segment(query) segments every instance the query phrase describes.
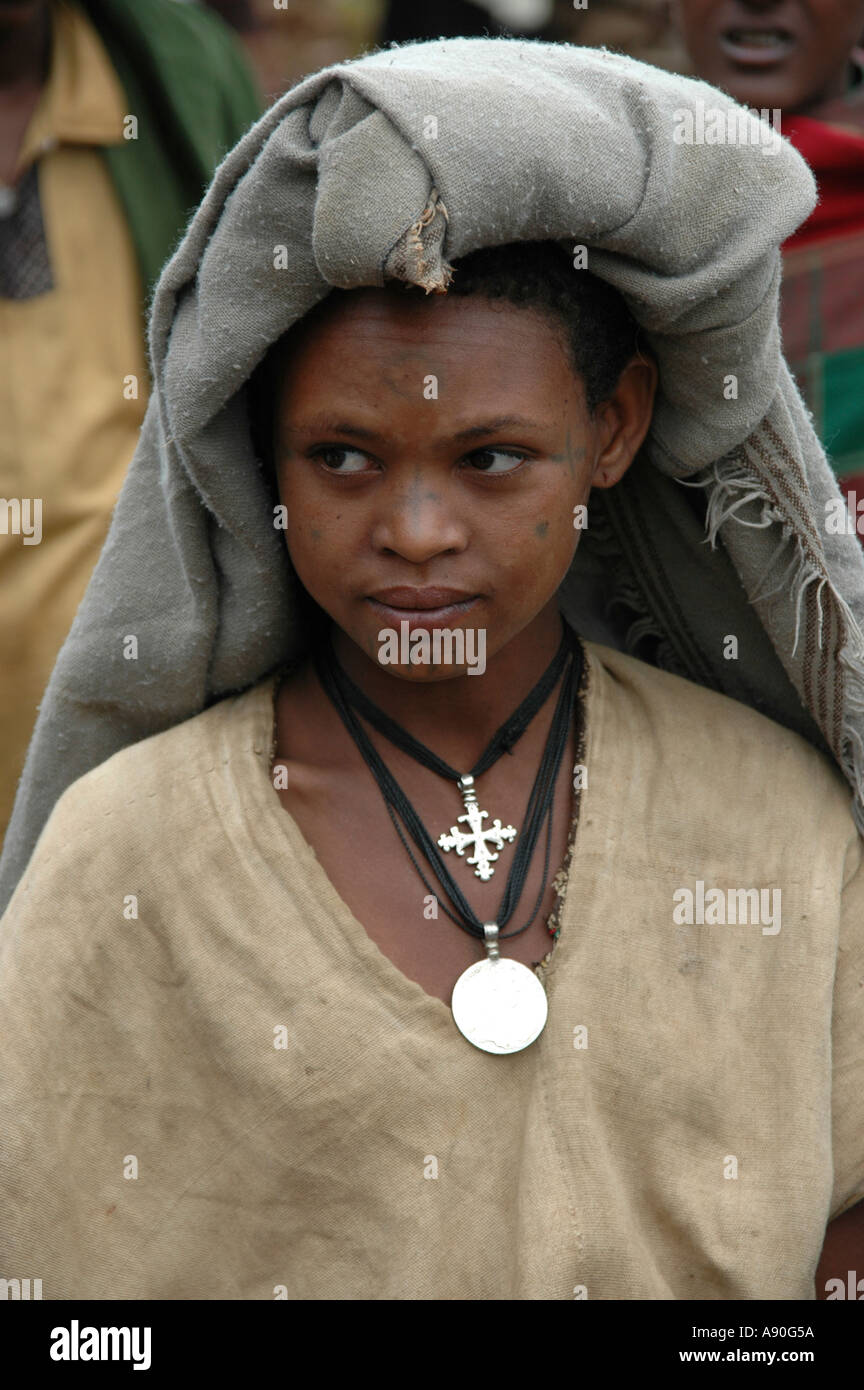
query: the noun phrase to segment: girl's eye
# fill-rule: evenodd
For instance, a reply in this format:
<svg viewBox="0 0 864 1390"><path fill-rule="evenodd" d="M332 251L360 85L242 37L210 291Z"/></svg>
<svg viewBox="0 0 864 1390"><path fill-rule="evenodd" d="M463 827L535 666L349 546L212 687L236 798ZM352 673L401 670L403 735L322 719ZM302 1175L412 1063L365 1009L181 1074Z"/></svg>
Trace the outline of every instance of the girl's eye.
<svg viewBox="0 0 864 1390"><path fill-rule="evenodd" d="M317 447L309 456L319 460L328 471L343 476L371 471L369 457L361 451L345 446L333 446ZM475 451L467 457L473 469L484 474L499 475L515 472L525 462L526 456L514 451L489 448Z"/></svg>
<svg viewBox="0 0 864 1390"><path fill-rule="evenodd" d="M364 466L369 460L364 453L346 446L327 446L313 451L311 457L320 459L328 470L342 475L367 471ZM348 467L339 467L340 463L348 459Z"/></svg>
<svg viewBox="0 0 864 1390"><path fill-rule="evenodd" d="M489 448L476 451L469 456L471 463L477 467L477 471L493 475L511 473L517 470L525 460L526 456L518 453L499 449ZM494 460L498 459L512 466L495 466Z"/></svg>

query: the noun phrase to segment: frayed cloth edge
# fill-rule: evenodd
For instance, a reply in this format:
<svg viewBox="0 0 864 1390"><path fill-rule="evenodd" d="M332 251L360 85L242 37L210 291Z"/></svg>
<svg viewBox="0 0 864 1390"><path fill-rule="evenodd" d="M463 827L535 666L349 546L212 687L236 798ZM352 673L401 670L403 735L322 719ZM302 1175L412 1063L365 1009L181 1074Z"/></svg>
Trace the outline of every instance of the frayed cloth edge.
<svg viewBox="0 0 864 1390"><path fill-rule="evenodd" d="M827 589L827 602L835 604L846 640L837 649L837 664L844 671L839 748L828 728L821 729L853 791L851 811L858 833L864 837L864 739L851 716L864 717L864 636L851 608L832 583L826 568L821 568L805 548L800 534L750 471L734 455L717 461L685 484L707 489L705 525L707 542L715 549L720 529L733 521L754 530L779 525L782 535L767 568L771 570L786 546L794 547L777 584L750 597L754 605L787 588L791 591L795 614L795 630L791 657L797 652L804 599L810 587L816 583L817 645L822 648L824 622L823 597ZM743 507L752 503L759 504L758 520L749 520L739 514ZM792 670L786 670L801 694Z"/></svg>

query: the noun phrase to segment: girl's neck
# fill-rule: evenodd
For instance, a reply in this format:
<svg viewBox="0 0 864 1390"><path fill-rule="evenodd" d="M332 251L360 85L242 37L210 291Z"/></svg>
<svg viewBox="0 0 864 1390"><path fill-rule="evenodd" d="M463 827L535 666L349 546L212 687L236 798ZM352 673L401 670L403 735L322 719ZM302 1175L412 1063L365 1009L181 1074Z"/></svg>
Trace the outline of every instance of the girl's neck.
<svg viewBox="0 0 864 1390"><path fill-rule="evenodd" d="M468 768L475 764L495 733L533 688L553 659L561 640L564 625L554 599L531 623L494 655L487 655L486 668L482 675L464 675L446 679L412 680L393 675L369 659L341 629L332 628L332 642L338 661L363 693L408 732L454 766ZM550 699L557 698L557 686Z"/></svg>

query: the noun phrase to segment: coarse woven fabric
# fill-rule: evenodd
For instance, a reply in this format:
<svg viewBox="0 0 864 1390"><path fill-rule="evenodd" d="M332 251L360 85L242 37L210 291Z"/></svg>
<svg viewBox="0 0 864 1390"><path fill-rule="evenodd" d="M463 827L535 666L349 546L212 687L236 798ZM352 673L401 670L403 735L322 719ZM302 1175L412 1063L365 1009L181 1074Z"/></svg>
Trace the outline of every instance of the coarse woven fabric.
<svg viewBox="0 0 864 1390"><path fill-rule="evenodd" d="M443 293L452 261L482 246L543 238L589 247L589 268L623 292L660 366L660 389L646 448L623 482L595 504L560 599L579 631L752 705L832 753L853 788L855 824L864 831L864 560L855 536L826 533L826 504L840 493L781 354L777 318L781 244L814 207L814 180L797 152L714 88L604 51L505 39L454 39L388 49L314 74L278 101L226 157L157 286L149 327L154 391L104 550L46 691L0 863L0 912L5 907L56 800L69 784L125 746L195 715L216 700L249 687L306 642L283 535L273 526L272 495L250 437L245 390L249 376L272 342L334 287L378 286L395 276ZM738 111L754 143L677 144L682 110ZM124 637L138 639L138 660L124 659ZM726 636L738 637L738 660L724 659ZM704 490L700 513L682 482Z"/></svg>
<svg viewBox="0 0 864 1390"><path fill-rule="evenodd" d="M5 1021L0 1090L0 1267L9 1276L42 1278L44 1300L363 1299L811 1300L826 1225L864 1198L864 1036L860 1024L864 928L864 853L838 770L796 736L745 707L618 652L586 642L585 783L559 899L560 937L541 975L550 1017L536 1043L500 1057L466 1044L448 1007L377 948L273 788L274 678L110 759L65 792L13 897L0 938L0 1013ZM730 909L674 915L681 887L698 894L700 882ZM771 925L744 906L748 883L770 907Z"/></svg>

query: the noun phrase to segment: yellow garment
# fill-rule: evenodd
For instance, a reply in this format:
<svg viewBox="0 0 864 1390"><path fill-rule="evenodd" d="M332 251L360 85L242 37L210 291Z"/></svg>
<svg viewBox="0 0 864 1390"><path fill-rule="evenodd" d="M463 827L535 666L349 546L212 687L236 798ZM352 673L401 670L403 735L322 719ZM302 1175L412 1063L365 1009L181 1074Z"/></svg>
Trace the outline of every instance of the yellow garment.
<svg viewBox="0 0 864 1390"><path fill-rule="evenodd" d="M586 783L566 881L559 938L544 969L550 1019L535 1044L509 1057L480 1053L458 1033L449 1009L394 967L347 908L273 788L269 770L275 682L271 679L166 732L122 751L75 783L59 800L0 926L0 1013L5 1018L0 1090L0 1267L6 1277L41 1277L45 1299L332 1299L810 1299L826 1222L864 1195L864 1037L860 1017L864 948L864 866L844 780L812 747L747 707L613 651L587 643ZM780 931L749 925L674 925L674 893L703 879L707 888L781 888Z"/></svg>
<svg viewBox="0 0 864 1390"><path fill-rule="evenodd" d="M24 300L0 299L0 499L41 499L42 541L32 546L0 524L0 841L5 831L41 696L104 541L113 507L134 449L146 404L147 372L144 352L141 281L125 217L98 146L122 141L125 97L100 39L81 11L59 3L53 10L53 54L50 75L25 135L15 181L37 160L43 217L54 282L52 291Z"/></svg>

